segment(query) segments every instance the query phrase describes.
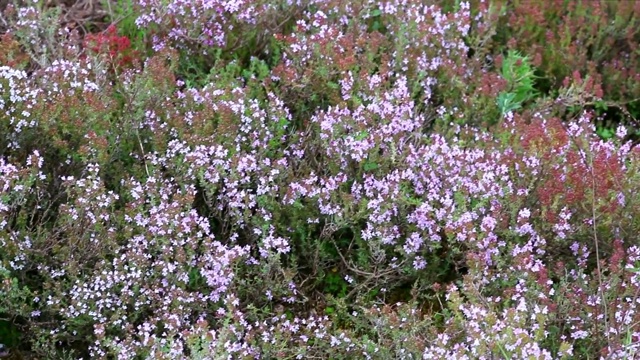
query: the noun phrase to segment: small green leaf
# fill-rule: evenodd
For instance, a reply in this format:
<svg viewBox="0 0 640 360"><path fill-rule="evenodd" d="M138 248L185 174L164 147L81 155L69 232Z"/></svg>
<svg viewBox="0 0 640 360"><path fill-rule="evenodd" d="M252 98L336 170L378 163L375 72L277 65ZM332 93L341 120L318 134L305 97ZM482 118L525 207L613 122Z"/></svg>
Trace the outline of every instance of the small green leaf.
<svg viewBox="0 0 640 360"><path fill-rule="evenodd" d="M602 139L607 140L613 138L613 137L615 133L613 129L609 128L600 128L596 130L596 132Z"/></svg>
<svg viewBox="0 0 640 360"><path fill-rule="evenodd" d="M335 313L335 309L333 307L329 306L325 308L325 314L327 315L331 315Z"/></svg>
<svg viewBox="0 0 640 360"><path fill-rule="evenodd" d="M368 132L363 130L357 134L356 133L355 140L360 141L364 140L365 139L369 136L369 134Z"/></svg>
<svg viewBox="0 0 640 360"><path fill-rule="evenodd" d="M363 167L365 171L372 171L378 169L379 165L377 163L370 161L366 161Z"/></svg>

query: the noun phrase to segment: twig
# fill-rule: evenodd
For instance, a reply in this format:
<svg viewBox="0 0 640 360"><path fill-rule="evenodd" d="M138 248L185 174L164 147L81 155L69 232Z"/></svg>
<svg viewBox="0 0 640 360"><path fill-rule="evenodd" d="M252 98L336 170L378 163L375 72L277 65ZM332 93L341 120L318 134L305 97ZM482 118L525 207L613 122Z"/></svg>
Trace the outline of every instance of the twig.
<svg viewBox="0 0 640 360"><path fill-rule="evenodd" d="M607 345L610 346L610 338L608 322L608 309L604 295L602 275L602 270L600 262L599 241L597 234L597 219L595 197L596 188L593 155L589 158L589 162L585 157L586 153L578 143L572 134L562 122L561 124L574 145L579 150L578 152L585 165L590 168L592 184L591 195L591 209L593 237L596 256L596 263L598 279L598 292L602 302L605 332L607 339ZM597 332L598 322L596 318L595 324Z"/></svg>
<svg viewBox="0 0 640 360"><path fill-rule="evenodd" d="M595 193L596 189L595 180L595 175L593 163L593 154L591 154L590 161L590 168L592 180L592 227L593 231L594 241L596 256L596 263L598 275L599 289L600 296L602 300L603 304L604 319L605 327L605 331L607 338L608 346L610 343L610 339L608 321L608 314L606 300L604 294L602 276L602 271L600 262L599 243L597 235L597 224L595 204Z"/></svg>

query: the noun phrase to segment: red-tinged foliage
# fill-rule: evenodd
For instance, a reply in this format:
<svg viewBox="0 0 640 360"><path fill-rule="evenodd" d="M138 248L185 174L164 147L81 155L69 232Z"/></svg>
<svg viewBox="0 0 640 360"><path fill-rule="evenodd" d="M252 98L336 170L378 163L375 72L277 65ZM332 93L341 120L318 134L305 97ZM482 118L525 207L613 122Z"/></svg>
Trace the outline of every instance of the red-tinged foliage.
<svg viewBox="0 0 640 360"><path fill-rule="evenodd" d="M94 55L101 55L106 57L114 67L113 71L119 71L120 68L126 68L132 66L138 57L136 50L132 49L130 39L125 36L118 35L118 30L114 24L108 26L106 30L100 33L92 34L94 33L87 34L84 40L84 47Z"/></svg>
<svg viewBox="0 0 640 360"><path fill-rule="evenodd" d="M640 95L638 57L637 47L640 37L640 5L634 1L568 1L557 0L541 2L521 1L509 2L501 23L505 25L501 40L506 40L507 48L516 49L532 56L542 75L553 84L552 88L573 77L575 82L580 82L580 72L592 82L589 86L590 92L598 98L623 102L637 99Z"/></svg>

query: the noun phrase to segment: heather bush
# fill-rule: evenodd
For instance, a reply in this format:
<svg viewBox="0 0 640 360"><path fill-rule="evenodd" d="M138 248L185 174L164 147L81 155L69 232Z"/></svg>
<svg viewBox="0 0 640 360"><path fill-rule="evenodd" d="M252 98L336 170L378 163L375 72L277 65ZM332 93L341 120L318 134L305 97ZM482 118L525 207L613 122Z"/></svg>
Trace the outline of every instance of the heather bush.
<svg viewBox="0 0 640 360"><path fill-rule="evenodd" d="M622 17L624 6L567 2L552 5L513 3L326 1L305 2L135 1L103 4L114 22L82 36L59 20L56 7L7 8L2 19L8 26L0 41L0 341L24 358L213 359L360 359L506 359L635 358L639 339L640 250L634 236L640 231L640 153L631 141L634 87L620 80L609 65L622 60L626 71L638 66L634 56L618 59L603 34L626 32L629 50L636 14ZM606 106L627 111L616 123L603 110ZM611 28L588 19L618 14ZM585 49L571 42L566 30L577 29ZM532 25L548 24L544 35Z"/></svg>

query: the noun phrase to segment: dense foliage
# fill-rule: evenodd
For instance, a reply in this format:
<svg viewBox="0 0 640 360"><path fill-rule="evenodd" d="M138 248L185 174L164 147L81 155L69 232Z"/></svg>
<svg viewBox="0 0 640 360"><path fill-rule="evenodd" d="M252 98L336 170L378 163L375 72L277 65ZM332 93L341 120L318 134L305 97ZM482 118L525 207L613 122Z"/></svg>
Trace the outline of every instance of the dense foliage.
<svg viewBox="0 0 640 360"><path fill-rule="evenodd" d="M0 339L14 358L196 359L632 359L640 353L640 148L635 146L640 128L640 1L556 1L246 0L144 0L104 1L97 15L74 21L71 13L84 5L29 0L0 2Z"/></svg>

